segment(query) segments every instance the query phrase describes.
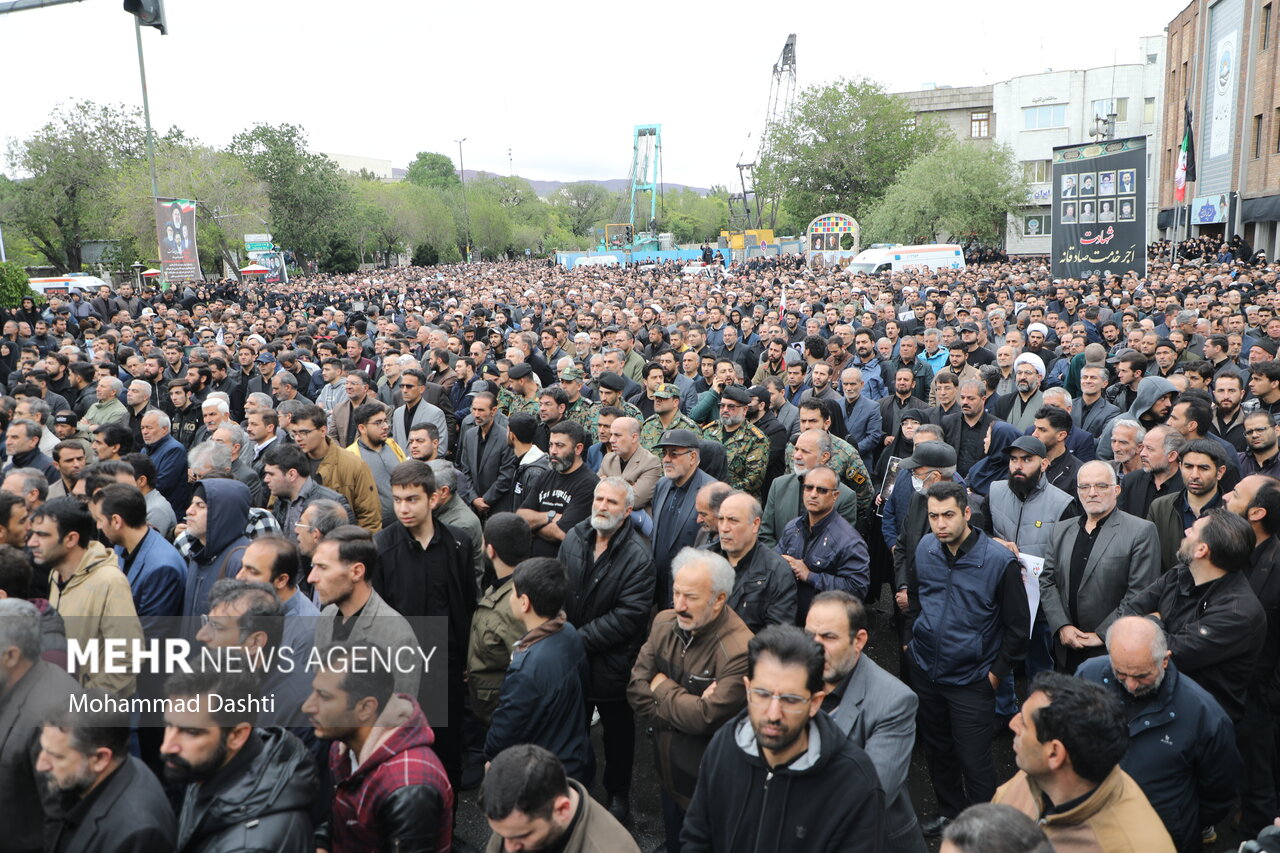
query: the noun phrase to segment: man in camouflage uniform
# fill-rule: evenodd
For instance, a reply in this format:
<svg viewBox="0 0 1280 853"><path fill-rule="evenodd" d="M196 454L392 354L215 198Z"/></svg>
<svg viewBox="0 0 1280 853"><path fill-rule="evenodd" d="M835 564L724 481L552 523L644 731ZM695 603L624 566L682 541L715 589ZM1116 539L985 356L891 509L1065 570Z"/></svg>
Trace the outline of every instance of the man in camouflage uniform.
<svg viewBox="0 0 1280 853"><path fill-rule="evenodd" d="M645 419L641 427L640 438L642 448L653 452L665 432L675 429L687 429L697 434L700 430L693 421L679 411L681 392L677 385L669 383L661 383L653 394L655 414Z"/></svg>
<svg viewBox="0 0 1280 853"><path fill-rule="evenodd" d="M591 425L596 416L596 410L600 407L581 394L585 375L579 367L569 367L560 371L558 375L559 383L570 403L565 412L564 419L574 421L590 431Z"/></svg>
<svg viewBox="0 0 1280 853"><path fill-rule="evenodd" d="M503 411L508 417L518 413L526 413L531 415L537 420L539 416L539 402L536 392L536 386L531 366L526 363L519 363L511 366L508 372L508 377L511 383L509 391L509 398L506 402L507 406ZM498 403L501 409L503 401L500 394Z"/></svg>
<svg viewBox="0 0 1280 853"><path fill-rule="evenodd" d="M746 410L751 396L742 385L728 385L720 396L720 417L718 421L708 425L703 432L703 438L721 443L725 450L727 463L727 483L734 488L747 493L760 500L768 461L769 447L768 438L757 428L746 421Z"/></svg>
<svg viewBox="0 0 1280 853"><path fill-rule="evenodd" d="M595 406L592 420L588 428L590 435L598 437L598 430L599 410L605 407L615 407L621 409L627 417L631 417L639 421L644 420L638 408L622 399L622 391L625 387L625 380L618 374L610 372L601 373L598 383L598 390L600 398L599 405Z"/></svg>
<svg viewBox="0 0 1280 853"><path fill-rule="evenodd" d="M859 526L873 515L874 490L869 472L856 448L837 436L831 435L832 453L829 465L849 488L854 491L857 498ZM830 415L821 401L810 399L800 404L799 427L801 432L810 429L820 429L830 433ZM794 454L794 445L788 445L786 452L786 466L790 471Z"/></svg>

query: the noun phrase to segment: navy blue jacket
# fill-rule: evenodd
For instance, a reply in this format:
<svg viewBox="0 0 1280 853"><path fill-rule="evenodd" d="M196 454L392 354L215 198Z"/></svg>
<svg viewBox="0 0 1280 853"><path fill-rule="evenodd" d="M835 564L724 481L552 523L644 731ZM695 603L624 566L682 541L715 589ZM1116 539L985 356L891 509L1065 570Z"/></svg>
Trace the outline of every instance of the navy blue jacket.
<svg viewBox="0 0 1280 853"><path fill-rule="evenodd" d="M1157 811L1179 850L1189 849L1193 842L1198 843L1201 828L1225 818L1233 806L1243 765L1237 748L1233 725L1221 706L1207 691L1169 662L1161 685L1154 696L1135 701L1115 677L1108 656L1088 660L1077 669L1077 677L1099 684L1122 700L1129 718L1129 743L1120 766L1139 784L1153 808Z"/></svg>
<svg viewBox="0 0 1280 853"><path fill-rule="evenodd" d="M576 629L566 621L560 629L526 647L518 645L502 683L498 705L493 712L484 747L486 760L490 760L509 746L531 743L544 747L560 759L567 775L589 787L594 776L595 762L586 712L585 692L590 670L584 642Z"/></svg>
<svg viewBox="0 0 1280 853"><path fill-rule="evenodd" d="M913 661L931 680L944 685L967 685L985 679L990 672L1002 679L1025 653L1030 631L1030 616L1019 564L1011 552L981 531L971 528L969 545L952 564L934 533L926 534L916 548L915 558L920 612L913 625L913 634L908 650Z"/></svg>
<svg viewBox="0 0 1280 853"><path fill-rule="evenodd" d="M186 561L175 547L154 530L148 530L126 571L124 548L118 545L115 550L121 561L121 566L129 582L135 607L142 627L144 638L149 639L171 636L174 625L182 613L187 570Z"/></svg>
<svg viewBox="0 0 1280 853"><path fill-rule="evenodd" d="M170 434L154 444L145 446L145 452L151 459L156 469L156 480L155 487L169 502L178 518L182 518L190 502L191 489L188 481L187 450Z"/></svg>
<svg viewBox="0 0 1280 853"><path fill-rule="evenodd" d="M802 624L813 598L820 592L830 590L842 590L860 599L865 599L870 581L869 553L866 543L856 529L834 509L811 530L807 511L786 525L778 542L777 551L781 555L800 559L811 572L807 581L797 581L797 622Z"/></svg>

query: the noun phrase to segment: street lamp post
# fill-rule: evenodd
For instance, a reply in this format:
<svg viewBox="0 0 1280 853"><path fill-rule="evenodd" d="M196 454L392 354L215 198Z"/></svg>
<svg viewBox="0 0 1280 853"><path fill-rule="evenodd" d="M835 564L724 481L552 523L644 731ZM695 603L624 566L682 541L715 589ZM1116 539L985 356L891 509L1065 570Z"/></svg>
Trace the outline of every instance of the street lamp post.
<svg viewBox="0 0 1280 853"><path fill-rule="evenodd" d="M465 137L456 141L459 147L459 173L462 190L462 196L464 208L464 216L466 233L465 237L466 255L463 261L470 263L470 231L469 212L465 184L465 170L463 162L463 143L468 140Z"/></svg>
<svg viewBox="0 0 1280 853"><path fill-rule="evenodd" d="M140 275L144 267L142 263L136 260L131 266L134 274L135 287L138 292L141 292L141 284Z"/></svg>

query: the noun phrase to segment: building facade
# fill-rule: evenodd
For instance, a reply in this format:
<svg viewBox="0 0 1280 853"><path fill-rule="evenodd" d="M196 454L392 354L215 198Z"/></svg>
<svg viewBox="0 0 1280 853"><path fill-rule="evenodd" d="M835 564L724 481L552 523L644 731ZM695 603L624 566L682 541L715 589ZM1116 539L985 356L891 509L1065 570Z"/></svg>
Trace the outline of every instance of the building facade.
<svg viewBox="0 0 1280 853"><path fill-rule="evenodd" d="M993 85L993 108L998 120L995 142L1011 148L1029 184L1028 206L1011 219L1006 231L1005 248L1010 255L1049 255L1051 239L1051 160L1054 147L1104 138L1148 137L1147 180L1148 239L1155 239L1157 194L1161 181L1160 133L1163 102L1162 88L1165 63L1165 35L1140 38L1138 62L1085 70L1055 71L1018 77Z"/></svg>
<svg viewBox="0 0 1280 853"><path fill-rule="evenodd" d="M961 87L936 87L912 92L896 93L918 117L929 117L939 121L949 128L958 139L969 140L982 144L991 144L995 133L995 118L992 99L992 85Z"/></svg>
<svg viewBox="0 0 1280 853"><path fill-rule="evenodd" d="M1161 155L1168 178L1160 188L1160 224L1167 238L1210 235L1226 238L1239 233L1257 250L1266 251L1272 259L1280 248L1280 92L1280 64L1277 60L1277 7L1269 0L1219 0L1215 3L1194 0L1170 22ZM1188 184L1184 202L1175 201L1173 179L1185 128L1185 107L1192 111L1192 133L1196 151L1197 180Z"/></svg>

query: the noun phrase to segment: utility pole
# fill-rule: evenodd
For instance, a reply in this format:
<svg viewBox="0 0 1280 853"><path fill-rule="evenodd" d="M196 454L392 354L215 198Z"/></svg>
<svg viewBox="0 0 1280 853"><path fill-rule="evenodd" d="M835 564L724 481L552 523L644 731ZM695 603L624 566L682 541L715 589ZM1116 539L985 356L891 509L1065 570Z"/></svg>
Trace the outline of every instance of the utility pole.
<svg viewBox="0 0 1280 853"><path fill-rule="evenodd" d="M466 251L464 259L466 263L470 263L470 252L471 248L469 214L465 184L465 170L463 162L463 143L468 140L465 137L461 139L455 140L459 147L459 173L462 190L462 196L464 208L464 216L466 233L465 236L465 243Z"/></svg>
<svg viewBox="0 0 1280 853"><path fill-rule="evenodd" d="M134 17L136 39L146 130L147 145L153 201L159 197L154 155L154 142L149 107L149 103L141 29L141 24L138 18Z"/></svg>

